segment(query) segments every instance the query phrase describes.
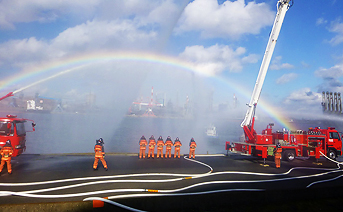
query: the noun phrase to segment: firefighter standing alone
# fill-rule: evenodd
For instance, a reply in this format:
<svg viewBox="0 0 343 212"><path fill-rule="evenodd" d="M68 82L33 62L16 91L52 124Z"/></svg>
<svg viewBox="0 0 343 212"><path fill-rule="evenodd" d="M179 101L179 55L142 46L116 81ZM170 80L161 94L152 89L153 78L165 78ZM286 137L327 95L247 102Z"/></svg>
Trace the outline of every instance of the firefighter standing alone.
<svg viewBox="0 0 343 212"><path fill-rule="evenodd" d="M9 174L13 173L12 172L11 163L11 158L13 153L13 149L10 140L7 140L5 145L4 145L0 151L1 156L0 173L1 173L4 166L7 161L7 169Z"/></svg>
<svg viewBox="0 0 343 212"><path fill-rule="evenodd" d="M192 138L189 144L190 147L189 158L193 157L194 160L195 157L195 149L197 146L195 140Z"/></svg>
<svg viewBox="0 0 343 212"><path fill-rule="evenodd" d="M101 160L102 163L106 171L108 170L108 168L106 162L104 158L105 156L104 147L104 143L102 138L98 139L100 140L96 140L96 144L94 148L95 154L95 160L93 165L93 169L96 170L97 170L97 168L99 160Z"/></svg>
<svg viewBox="0 0 343 212"><path fill-rule="evenodd" d="M281 164L281 156L282 150L280 142L279 144L278 142L274 150L274 156L276 168L280 168Z"/></svg>

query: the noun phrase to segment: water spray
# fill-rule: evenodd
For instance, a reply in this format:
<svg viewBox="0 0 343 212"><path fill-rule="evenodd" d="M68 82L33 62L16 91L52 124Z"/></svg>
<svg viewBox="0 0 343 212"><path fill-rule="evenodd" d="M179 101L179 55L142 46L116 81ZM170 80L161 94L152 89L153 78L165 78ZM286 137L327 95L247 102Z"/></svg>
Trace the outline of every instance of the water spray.
<svg viewBox="0 0 343 212"><path fill-rule="evenodd" d="M13 94L15 94L26 89L38 84L42 83L46 81L54 78L61 75L71 72L84 67L89 64L86 64L79 66L69 69L63 71L56 74L43 79L26 86L21 88L14 91Z"/></svg>

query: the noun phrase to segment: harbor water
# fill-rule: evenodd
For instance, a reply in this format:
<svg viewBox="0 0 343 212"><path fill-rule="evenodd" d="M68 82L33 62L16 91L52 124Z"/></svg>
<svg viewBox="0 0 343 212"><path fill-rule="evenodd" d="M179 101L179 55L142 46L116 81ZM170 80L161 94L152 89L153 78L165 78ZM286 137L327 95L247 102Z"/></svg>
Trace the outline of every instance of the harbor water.
<svg viewBox="0 0 343 212"><path fill-rule="evenodd" d="M96 139L103 138L105 143L105 151L113 153L137 153L139 149L138 141L143 134L148 139L152 134L156 139L161 135L164 140L170 135L173 141L178 136L182 143L181 154L187 154L189 149L188 145L191 138L194 138L198 146L196 150L196 154L209 154L226 153L225 146L225 141L238 141L243 132L240 126L242 119L225 117L171 118L121 116L104 112L99 112L95 113L62 113L58 114L42 113L18 113L18 118L25 118L34 120L37 125L36 131L27 133L26 150L25 154L49 154L72 153L92 153ZM330 127L336 127L340 133L343 131L341 122L317 120L294 120L295 124L301 129L305 130L309 127L314 127L319 126L323 128ZM259 119L255 128L258 134L269 123L273 121L268 119ZM206 128L210 125L215 125L218 135L217 137L206 136ZM276 122L273 130L281 130L283 126L278 126ZM0 116L6 116L3 112ZM27 125L27 129L31 128Z"/></svg>

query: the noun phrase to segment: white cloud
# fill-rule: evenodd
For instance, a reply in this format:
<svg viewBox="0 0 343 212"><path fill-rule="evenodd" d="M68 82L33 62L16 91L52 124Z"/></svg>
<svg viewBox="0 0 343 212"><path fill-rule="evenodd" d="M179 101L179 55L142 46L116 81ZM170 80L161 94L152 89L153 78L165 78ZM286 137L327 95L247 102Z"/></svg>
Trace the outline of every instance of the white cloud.
<svg viewBox="0 0 343 212"><path fill-rule="evenodd" d="M121 49L124 47L127 49L134 48L138 49L146 47L150 45L152 41L156 39L156 32L150 31L140 30L138 26L131 20L125 20L121 21L115 20L113 21L89 21L86 23L70 28L59 34L59 36L52 40L52 46L57 49L57 48L62 49L67 51L101 49L111 49L115 48L117 50Z"/></svg>
<svg viewBox="0 0 343 212"><path fill-rule="evenodd" d="M288 63L281 63L282 57L283 56L278 56L271 62L270 69L273 70L289 69L295 68L294 67L294 66Z"/></svg>
<svg viewBox="0 0 343 212"><path fill-rule="evenodd" d="M324 68L320 68L319 70L315 71L315 75L318 77L325 79L329 79L338 78L342 76L343 76L343 64L338 64L328 69Z"/></svg>
<svg viewBox="0 0 343 212"><path fill-rule="evenodd" d="M61 57L77 53L85 53L85 51L107 50L136 49L150 49L156 39L156 32L150 31L140 30L136 23L130 20L125 20L121 21L115 20L113 21L89 21L87 22L68 29L62 32L55 38L51 40L38 40L34 37L27 39L17 40L13 40L0 44L0 63L10 63L15 66L23 67L23 64L53 59L57 59Z"/></svg>
<svg viewBox="0 0 343 212"><path fill-rule="evenodd" d="M33 37L20 40L11 40L0 44L0 65L12 64L10 65L22 67L28 63L32 63L52 59L56 59L73 54L87 51L106 50L146 50L153 51L157 49L162 49L169 37L174 26L181 14L184 4L176 3L172 0L158 0L154 1L146 0L106 1L97 0L53 1L50 2L39 0L16 1L18 0L8 1L0 1L0 27L10 28L14 29L16 23L25 22L52 21L58 19L68 19L71 15L81 19L81 24L74 26L74 25L61 32L52 39L40 39ZM17 8L15 11L11 8ZM86 13L88 17L84 17Z"/></svg>
<svg viewBox="0 0 343 212"><path fill-rule="evenodd" d="M78 15L90 13L95 10L97 5L99 4L99 0L72 0L74 1L66 0L53 1L37 0L27 0L23 1L19 0L4 0L0 2L0 28L7 29L15 29L15 24L18 23L41 22L49 22L53 21L62 16L70 15L70 13L77 13Z"/></svg>
<svg viewBox="0 0 343 212"><path fill-rule="evenodd" d="M329 43L333 45L337 45L343 42L343 23L341 23L339 19L331 23L331 25L329 29L329 31L336 33L337 35L330 40Z"/></svg>
<svg viewBox="0 0 343 212"><path fill-rule="evenodd" d="M294 73L287 73L289 74L285 74L281 76L281 77L276 80L276 83L279 84L284 84L289 82L292 81L298 77L298 74Z"/></svg>
<svg viewBox="0 0 343 212"><path fill-rule="evenodd" d="M314 92L309 88L303 88L303 89L293 92L285 99L285 103L288 104L299 104L299 103L306 107L306 105L320 105L322 99L321 93Z"/></svg>
<svg viewBox="0 0 343 212"><path fill-rule="evenodd" d="M268 5L264 3L257 3L252 1L247 4L246 5L244 0L230 1L226 1L220 5L218 4L217 0L195 0L186 6L184 13L180 20L180 24L177 30L180 33L187 31L200 31L203 37L228 37L236 39L245 34L258 34L263 27L270 26L273 22L275 12L271 11Z"/></svg>
<svg viewBox="0 0 343 212"><path fill-rule="evenodd" d="M49 44L45 41L40 41L33 37L21 40L11 40L5 43L0 44L0 63L10 63L14 66L18 66L22 67L23 64L30 63L38 61L42 59L47 59L47 55L50 55L49 48Z"/></svg>
<svg viewBox="0 0 343 212"><path fill-rule="evenodd" d="M181 58L188 61L192 62L198 70L200 70L205 74L214 75L223 71L227 69L231 72L240 72L243 67L243 63L248 63L246 62L252 63L256 62L256 55L252 55L244 56L246 49L242 47L240 47L233 49L228 46L220 45L217 44L209 47L199 46L200 45L186 47L186 49L178 56Z"/></svg>
<svg viewBox="0 0 343 212"><path fill-rule="evenodd" d="M328 21L323 18L318 18L316 21L316 25L318 26L319 25L326 24Z"/></svg>

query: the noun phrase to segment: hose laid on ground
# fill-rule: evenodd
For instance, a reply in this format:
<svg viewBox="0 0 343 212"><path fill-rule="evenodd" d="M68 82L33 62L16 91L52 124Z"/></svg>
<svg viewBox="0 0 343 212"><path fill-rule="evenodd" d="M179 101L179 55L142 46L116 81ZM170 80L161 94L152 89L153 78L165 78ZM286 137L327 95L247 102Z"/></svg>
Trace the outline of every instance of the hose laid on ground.
<svg viewBox="0 0 343 212"><path fill-rule="evenodd" d="M341 178L343 175L343 174L341 175L340 175L334 178L323 180L310 183L306 188L308 188L312 186L313 185L317 184L331 181ZM332 159L328 157L320 151L319 151L322 156L323 156L330 161L336 163L338 166L343 164L343 162L339 162Z"/></svg>
<svg viewBox="0 0 343 212"><path fill-rule="evenodd" d="M222 190L216 190L203 192L185 193L162 194L138 194L124 195L120 195L112 197L111 199L116 199L132 197L147 197L166 196L181 196L188 195L186 196L197 195L208 194L224 192L235 191L264 191L264 189L224 189ZM86 198L82 201L95 201L93 200L103 201L110 204L121 207L128 210L136 212L144 212L141 210L126 206L111 200L98 197L89 197L87 198Z"/></svg>
<svg viewBox="0 0 343 212"><path fill-rule="evenodd" d="M97 197L93 197L91 200L93 201L94 200L102 201L113 205L118 206L127 210L133 211L136 212L147 212L142 210L141 210L130 207L116 202L102 198Z"/></svg>
<svg viewBox="0 0 343 212"><path fill-rule="evenodd" d="M288 171L284 173L278 174L257 173L251 172L221 172L209 174L214 170L208 165L204 163L190 159L186 158L187 160L201 164L210 168L211 170L210 172L203 174L196 174L194 178L197 178L211 176L219 174L246 174L251 175L272 176L276 176L285 175L289 174L292 170L299 169L305 169L324 170L329 172L322 173L318 174L286 178L266 180L237 181L211 181L195 184L181 188L170 190L139 189L115 189L103 191L87 192L80 193L74 194L50 195L37 195L32 193L37 193L71 188L83 186L103 183L124 182L148 182L152 183L161 182L170 182L182 180L187 179L191 179L194 177L177 178L173 179L157 180L116 180L100 181L84 183L66 186L56 187L52 188L35 190L20 192L0 191L0 196L4 196L13 195L30 197L35 198L63 198L81 196L100 194L108 192L108 193L127 192L152 192L169 193L173 193L189 189L195 187L212 184L219 184L242 183L258 183L278 181L287 180L299 179L320 176L341 171L336 169L320 169L303 167L299 167L293 168ZM141 176L152 175L150 174L138 174ZM169 174L174 176L179 174ZM130 177L133 175L125 175ZM70 179L65 180L70 182ZM113 177L119 177L117 176L110 176ZM120 177L124 177L121 174ZM170 175L168 174L162 174L165 175Z"/></svg>

